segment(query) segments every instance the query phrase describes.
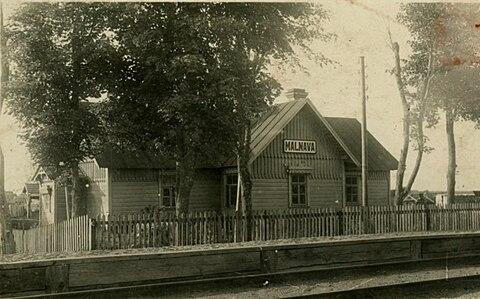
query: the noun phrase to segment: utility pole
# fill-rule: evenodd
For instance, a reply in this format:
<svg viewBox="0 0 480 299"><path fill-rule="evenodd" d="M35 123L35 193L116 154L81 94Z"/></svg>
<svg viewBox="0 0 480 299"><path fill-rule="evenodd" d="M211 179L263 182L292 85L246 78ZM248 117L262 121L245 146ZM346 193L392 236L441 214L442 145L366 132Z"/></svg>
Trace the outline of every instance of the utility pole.
<svg viewBox="0 0 480 299"><path fill-rule="evenodd" d="M367 152L367 136L366 105L366 97L365 74L365 64L364 57L362 56L360 57L361 69L361 77L362 99L362 111L361 134L361 141L362 155L361 162L362 184L362 203L361 201L362 206L367 206L368 200L368 183L367 185L368 177Z"/></svg>

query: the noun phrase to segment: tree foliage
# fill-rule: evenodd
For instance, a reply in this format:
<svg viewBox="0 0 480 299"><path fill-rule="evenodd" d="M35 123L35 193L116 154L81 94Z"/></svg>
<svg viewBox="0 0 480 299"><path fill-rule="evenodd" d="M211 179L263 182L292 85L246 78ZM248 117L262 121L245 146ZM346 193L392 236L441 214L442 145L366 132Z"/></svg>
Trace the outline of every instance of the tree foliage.
<svg viewBox="0 0 480 299"><path fill-rule="evenodd" d="M113 47L105 28L109 6L98 3L93 4L81 3L27 3L21 5L12 17L9 28L9 56L12 72L7 89L7 103L9 111L21 122L24 131L23 136L35 162L44 166L55 167L59 174L72 179L74 184L78 177L78 163L93 152L96 136L98 132L97 117L83 103L92 97L98 97L105 88L105 82L111 77L110 60Z"/></svg>
<svg viewBox="0 0 480 299"><path fill-rule="evenodd" d="M268 66L274 61L299 68L303 68L298 55L300 51L320 65L331 62L321 54L310 50L309 42L313 40L328 40L331 36L323 32L320 25L328 16L319 5L295 3L31 3L23 4L13 17L10 33L11 60L15 70L8 91L9 111L20 120L24 128L24 137L35 161L42 165L55 166L60 173L78 182L78 162L113 143L123 151L149 151L176 161L178 207L181 212L188 211L188 201L196 169L205 166L219 165L241 153L243 172L247 175L249 159L248 130L252 122L280 94L281 86L268 70ZM90 98L97 98L108 92L108 99L94 111L83 104Z"/></svg>
<svg viewBox="0 0 480 299"><path fill-rule="evenodd" d="M308 42L315 39L328 39L329 35L324 33L318 25L326 18L326 12L319 7L312 4L266 3L129 3L119 4L109 26L114 34L119 64L115 72L119 76L109 88L110 97L104 108L107 116L103 122L108 125L112 142L131 149L154 150L164 155L172 155L177 163L180 210L188 211L188 198L193 179L194 170L203 165L221 163L231 157L234 149L239 152L244 141L245 129L274 99L281 91L281 86L268 71L268 67L273 60L301 67L297 54L299 49L320 64L330 62L323 55L309 51Z"/></svg>

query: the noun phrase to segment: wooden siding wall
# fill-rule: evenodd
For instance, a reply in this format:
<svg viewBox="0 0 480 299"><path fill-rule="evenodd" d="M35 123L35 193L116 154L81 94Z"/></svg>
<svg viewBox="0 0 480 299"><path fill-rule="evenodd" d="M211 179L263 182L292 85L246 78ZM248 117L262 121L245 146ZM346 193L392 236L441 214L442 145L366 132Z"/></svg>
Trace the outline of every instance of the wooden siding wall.
<svg viewBox="0 0 480 299"><path fill-rule="evenodd" d="M389 192L390 171L368 171L368 205L389 205L391 204ZM355 175L361 178L361 173L358 168L353 171L349 171L346 173ZM359 181L359 196L361 196L362 189Z"/></svg>
<svg viewBox="0 0 480 299"><path fill-rule="evenodd" d="M309 107L304 107L297 115L260 155L252 164L253 188L252 192L254 209L284 209L289 207L289 189L288 168L312 168L311 173L308 178L309 206L313 208L324 207L341 207L343 196L343 161L341 157L344 153L340 151L335 140L326 127L319 123L315 114ZM316 154L285 153L283 147L283 139L316 140Z"/></svg>
<svg viewBox="0 0 480 299"><path fill-rule="evenodd" d="M258 210L263 209L289 209L289 179L254 179L253 182L252 194L253 202L253 208ZM343 184L341 180L331 180L309 179L308 181L309 207L313 208L332 207L342 208L343 188Z"/></svg>
<svg viewBox="0 0 480 299"><path fill-rule="evenodd" d="M136 212L148 206L157 206L159 203L159 195L158 170L136 169L112 169L112 176L110 192L112 192L112 205L110 213L121 213Z"/></svg>
<svg viewBox="0 0 480 299"><path fill-rule="evenodd" d="M190 198L190 210L195 211L210 210L215 209L220 209L221 205L221 175L220 171L216 170L200 170L197 176L191 191Z"/></svg>
<svg viewBox="0 0 480 299"><path fill-rule="evenodd" d="M111 213L123 213L136 212L148 206L160 206L160 181L162 176L159 170L133 169L116 169L112 171L112 183L111 187L112 197L112 208ZM191 191L190 200L190 210L195 211L216 209L220 207L220 182L221 184L220 172L216 170L199 170L196 176L194 184Z"/></svg>
<svg viewBox="0 0 480 299"><path fill-rule="evenodd" d="M253 179L252 196L252 205L253 209L287 209L289 206L289 194L288 179Z"/></svg>
<svg viewBox="0 0 480 299"><path fill-rule="evenodd" d="M309 203L310 207L315 208L332 207L341 208L343 205L343 181L339 180L309 180Z"/></svg>
<svg viewBox="0 0 480 299"><path fill-rule="evenodd" d="M297 115L260 155L252 164L252 174L254 178L263 179L283 179L288 178L287 167L312 167L311 177L315 179L334 180L341 180L343 176L343 172L341 155L336 146L333 137L323 125L319 124L317 118L309 107L304 107ZM284 153L283 144L284 139L316 140L317 152L314 154L288 153Z"/></svg>
<svg viewBox="0 0 480 299"><path fill-rule="evenodd" d="M389 189L390 171L370 171L368 179L368 205L387 205L391 204L389 197Z"/></svg>
<svg viewBox="0 0 480 299"><path fill-rule="evenodd" d="M90 186L88 191L87 204L87 214L94 217L100 214L105 214L109 213L108 198L108 191L107 193L108 184L107 169L99 167L95 160L88 160L80 164L80 168L85 175L89 177L90 181Z"/></svg>

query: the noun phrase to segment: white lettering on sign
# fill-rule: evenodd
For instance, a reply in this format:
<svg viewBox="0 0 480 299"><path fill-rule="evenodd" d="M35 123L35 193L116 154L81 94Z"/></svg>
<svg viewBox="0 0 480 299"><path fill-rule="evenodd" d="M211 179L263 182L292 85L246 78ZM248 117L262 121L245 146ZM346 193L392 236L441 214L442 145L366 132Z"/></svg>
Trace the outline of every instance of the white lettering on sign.
<svg viewBox="0 0 480 299"><path fill-rule="evenodd" d="M316 153L316 145L315 141L303 140L284 140L284 152L289 153Z"/></svg>

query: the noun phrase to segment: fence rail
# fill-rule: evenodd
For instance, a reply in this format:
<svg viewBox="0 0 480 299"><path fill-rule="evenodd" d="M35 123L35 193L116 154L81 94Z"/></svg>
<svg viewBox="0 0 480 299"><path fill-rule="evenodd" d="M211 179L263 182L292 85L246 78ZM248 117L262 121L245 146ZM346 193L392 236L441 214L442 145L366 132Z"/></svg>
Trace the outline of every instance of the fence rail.
<svg viewBox="0 0 480 299"><path fill-rule="evenodd" d="M13 230L17 253L42 253L92 250L92 220L86 215L61 222L25 230Z"/></svg>
<svg viewBox="0 0 480 299"><path fill-rule="evenodd" d="M176 246L219 243L242 242L249 239L253 241L262 241L297 238L388 233L402 232L437 231L465 231L480 230L480 203L456 204L445 207L407 205L399 206L346 207L340 210L332 208L314 209L276 210L253 211L251 238L247 238L247 220L245 216L241 217L232 213L207 211L177 216L162 213L154 214L143 213L103 216L96 219L95 224L95 240L96 248L103 249L136 248L166 246Z"/></svg>

